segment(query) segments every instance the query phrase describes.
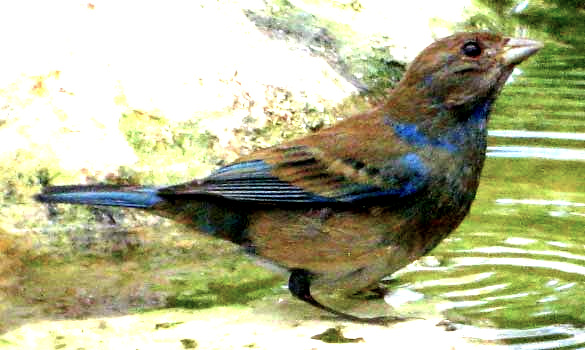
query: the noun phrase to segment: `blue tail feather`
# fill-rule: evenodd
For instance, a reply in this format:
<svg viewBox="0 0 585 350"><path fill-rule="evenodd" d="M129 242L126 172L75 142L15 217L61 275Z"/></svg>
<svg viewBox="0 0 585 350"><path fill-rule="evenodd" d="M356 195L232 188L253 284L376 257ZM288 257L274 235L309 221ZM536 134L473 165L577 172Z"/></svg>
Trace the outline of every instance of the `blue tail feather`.
<svg viewBox="0 0 585 350"><path fill-rule="evenodd" d="M86 186L57 186L44 188L43 193L34 196L37 201L48 203L65 203L89 205L104 206L114 206L138 208L150 208L164 200L158 194L158 188L127 186L97 185L88 185Z"/></svg>

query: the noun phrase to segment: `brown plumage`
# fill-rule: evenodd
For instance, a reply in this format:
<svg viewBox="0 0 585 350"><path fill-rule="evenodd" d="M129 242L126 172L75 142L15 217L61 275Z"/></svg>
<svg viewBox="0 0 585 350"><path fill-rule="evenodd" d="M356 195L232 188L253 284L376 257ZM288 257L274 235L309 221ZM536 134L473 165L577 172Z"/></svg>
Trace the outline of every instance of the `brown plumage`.
<svg viewBox="0 0 585 350"><path fill-rule="evenodd" d="M399 85L387 95L383 104L366 113L350 117L334 126L310 135L250 154L200 180L169 187L153 188L98 186L48 187L36 198L41 201L136 207L182 222L199 230L240 244L249 251L290 270L289 290L297 297L325 310L353 320L365 320L332 309L317 302L310 294L310 284L324 285L350 293L368 286L427 253L459 225L469 210L477 189L486 151L487 123L491 106L515 66L540 49L541 44L533 41L507 38L492 33L459 33L431 44L412 62Z"/></svg>

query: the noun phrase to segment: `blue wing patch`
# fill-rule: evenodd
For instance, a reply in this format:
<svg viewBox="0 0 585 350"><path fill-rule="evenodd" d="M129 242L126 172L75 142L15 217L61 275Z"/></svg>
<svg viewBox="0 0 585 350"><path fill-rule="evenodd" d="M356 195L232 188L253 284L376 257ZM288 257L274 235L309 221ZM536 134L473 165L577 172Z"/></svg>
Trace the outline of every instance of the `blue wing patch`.
<svg viewBox="0 0 585 350"><path fill-rule="evenodd" d="M415 194L422 190L429 183L429 170L420 156L414 153L409 153L399 158L392 160L380 171L380 175L388 185L384 188L373 186L363 185L358 188L352 193L341 197L339 200L350 202L376 198L380 199L386 197L390 199L395 199L407 197Z"/></svg>

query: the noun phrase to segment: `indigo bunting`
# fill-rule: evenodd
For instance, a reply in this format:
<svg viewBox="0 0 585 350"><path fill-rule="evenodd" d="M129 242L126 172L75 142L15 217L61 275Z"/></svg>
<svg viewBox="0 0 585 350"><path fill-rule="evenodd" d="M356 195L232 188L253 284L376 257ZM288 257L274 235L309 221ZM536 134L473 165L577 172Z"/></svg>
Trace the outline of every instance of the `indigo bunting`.
<svg viewBox="0 0 585 350"><path fill-rule="evenodd" d="M80 185L47 187L35 197L38 201L138 208L173 219L211 235L239 244L248 252L264 258L290 270L289 290L296 297L312 305L349 320L377 322L378 318L362 318L333 309L316 300L311 293L311 285L322 285L352 293L367 287L429 252L461 223L468 212L476 194L486 151L487 124L491 107L515 66L539 50L543 44L532 40L509 38L486 32L455 34L435 42L422 51L409 66L403 78L378 106L365 113L353 116L310 135L251 153L201 179L173 186L151 187L103 185Z"/></svg>

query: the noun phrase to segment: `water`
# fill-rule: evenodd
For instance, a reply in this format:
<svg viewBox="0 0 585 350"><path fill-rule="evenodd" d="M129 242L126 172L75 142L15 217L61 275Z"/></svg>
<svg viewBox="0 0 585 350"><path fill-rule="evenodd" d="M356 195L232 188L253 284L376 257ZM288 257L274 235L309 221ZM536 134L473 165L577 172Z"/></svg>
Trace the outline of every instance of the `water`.
<svg viewBox="0 0 585 350"><path fill-rule="evenodd" d="M553 38L565 40L565 45L555 45L549 41L541 52L520 67L521 71L504 90L494 109L490 126L488 157L476 200L469 215L460 227L431 253L437 259L424 259L397 273L398 288L392 288L404 300L426 303L440 310L446 318L455 323L461 336L485 345L488 349L585 349L585 192L585 50L583 9L574 11L574 18L565 13L536 8L550 14L544 27ZM155 284L159 275L169 274L171 282L193 295L182 306L196 304L203 308L216 305L232 305L257 299L256 290L269 289L277 283L232 256L226 264L227 248L210 240L208 250L186 241L165 246L163 255L136 258L138 267L114 261L109 265L90 261L83 267L71 266L68 271L56 270L48 272L40 261L38 273L28 280L18 281L26 287L18 290L21 307L36 303L46 306L56 298L58 303L46 313L75 317L84 316L84 312L75 313L85 292L99 293L102 287L105 298L95 298L108 307L122 305L141 307L156 299L156 293L136 293L134 304L117 296L124 295L123 282L130 285L130 276ZM82 286L82 292L63 292L60 284ZM73 237L92 231L81 227L71 227ZM6 319L12 323L20 311L15 309ZM63 310L70 297L73 310ZM195 283L189 273L202 276ZM42 293L33 288L37 283L43 287ZM170 232L161 230L161 236L168 236ZM229 285L239 280L243 286ZM252 283L245 279L253 275ZM555 16L563 18L556 23Z"/></svg>
<svg viewBox="0 0 585 350"><path fill-rule="evenodd" d="M461 335L484 344L490 349L585 349L585 220L585 68L585 49L548 47L522 67L523 73L506 87L495 108L492 118L487 160L477 198L468 217L457 231L435 249L432 253L440 263L430 266L418 262L399 274L399 280L405 288L424 295L427 300L438 300L434 306L457 325Z"/></svg>

